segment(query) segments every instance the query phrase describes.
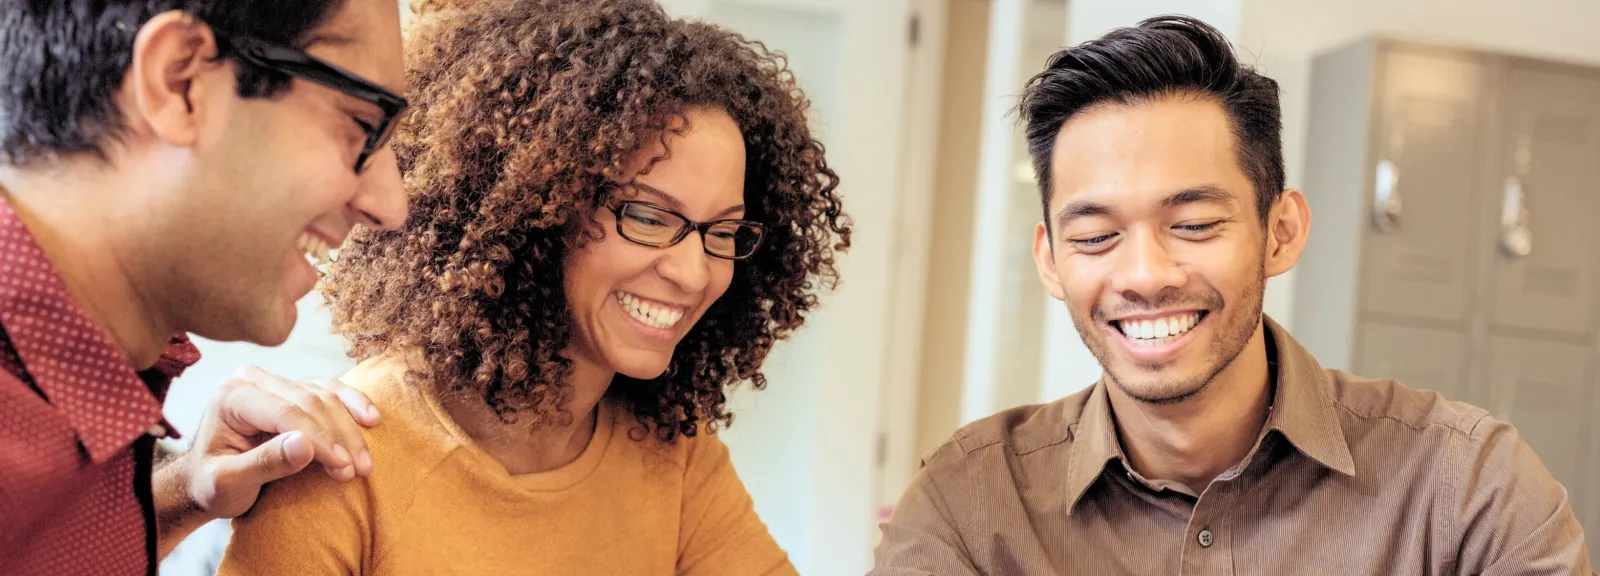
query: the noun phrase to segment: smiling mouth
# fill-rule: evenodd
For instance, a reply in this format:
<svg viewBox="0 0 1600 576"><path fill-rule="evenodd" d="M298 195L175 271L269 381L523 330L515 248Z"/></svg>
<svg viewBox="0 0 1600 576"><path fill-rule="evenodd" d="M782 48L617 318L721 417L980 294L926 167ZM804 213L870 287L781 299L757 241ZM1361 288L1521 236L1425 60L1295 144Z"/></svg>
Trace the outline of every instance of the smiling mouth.
<svg viewBox="0 0 1600 576"><path fill-rule="evenodd" d="M1119 320L1109 322L1131 342L1136 345L1153 347L1170 342L1179 338L1190 331L1208 315L1207 311L1188 311L1155 318Z"/></svg>
<svg viewBox="0 0 1600 576"><path fill-rule="evenodd" d="M613 295L628 315L648 327L664 330L672 329L685 316L686 308L649 300L630 293L616 291Z"/></svg>

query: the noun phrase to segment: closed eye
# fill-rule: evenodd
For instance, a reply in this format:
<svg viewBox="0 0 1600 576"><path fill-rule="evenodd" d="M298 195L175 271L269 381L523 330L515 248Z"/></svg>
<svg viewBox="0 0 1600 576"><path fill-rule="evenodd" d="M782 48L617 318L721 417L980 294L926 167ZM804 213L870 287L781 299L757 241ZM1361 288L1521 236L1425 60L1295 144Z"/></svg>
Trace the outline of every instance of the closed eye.
<svg viewBox="0 0 1600 576"><path fill-rule="evenodd" d="M1068 242L1082 251L1088 252L1092 252L1104 247L1110 241L1116 237L1116 233L1109 233L1089 238L1079 239L1069 239Z"/></svg>
<svg viewBox="0 0 1600 576"><path fill-rule="evenodd" d="M637 214L631 214L627 215L628 219L640 224L650 226L665 226L665 222L645 215Z"/></svg>
<svg viewBox="0 0 1600 576"><path fill-rule="evenodd" d="M1174 226L1173 228L1177 230L1189 232L1203 232L1211 230L1218 226L1223 222L1218 221L1214 222L1199 224L1187 224Z"/></svg>
<svg viewBox="0 0 1600 576"><path fill-rule="evenodd" d="M1228 218L1214 221L1173 225L1171 229L1180 235L1193 239L1201 240L1211 238L1217 231L1220 226L1229 221Z"/></svg>

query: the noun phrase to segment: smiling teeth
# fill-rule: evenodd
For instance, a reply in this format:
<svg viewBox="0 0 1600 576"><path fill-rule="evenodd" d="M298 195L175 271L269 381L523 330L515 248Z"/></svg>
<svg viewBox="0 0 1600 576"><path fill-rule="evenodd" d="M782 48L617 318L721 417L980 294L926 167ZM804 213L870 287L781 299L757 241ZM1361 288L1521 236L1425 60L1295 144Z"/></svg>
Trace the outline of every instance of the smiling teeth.
<svg viewBox="0 0 1600 576"><path fill-rule="evenodd" d="M656 303L635 296L621 291L615 293L616 298L630 316L647 326L659 329L670 329L680 321L684 314L684 309Z"/></svg>
<svg viewBox="0 0 1600 576"><path fill-rule="evenodd" d="M309 262L315 266L329 261L329 257L332 250L330 246L320 237L308 232L302 232L298 241L298 247L306 256Z"/></svg>
<svg viewBox="0 0 1600 576"><path fill-rule="evenodd" d="M1153 319L1115 321L1114 323L1123 334L1136 344L1146 346L1153 346L1165 343L1177 338L1192 329L1200 318L1200 312L1186 312Z"/></svg>

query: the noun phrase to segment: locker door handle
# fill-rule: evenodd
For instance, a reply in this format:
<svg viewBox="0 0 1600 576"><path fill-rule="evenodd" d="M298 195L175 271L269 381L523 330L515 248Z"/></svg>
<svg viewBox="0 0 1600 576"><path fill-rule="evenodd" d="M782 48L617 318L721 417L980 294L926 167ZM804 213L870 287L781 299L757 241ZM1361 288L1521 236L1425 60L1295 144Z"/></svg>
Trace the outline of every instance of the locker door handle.
<svg viewBox="0 0 1600 576"><path fill-rule="evenodd" d="M1504 188L1501 216L1501 225L1499 242L1503 251L1512 258L1520 258L1528 256L1532 250L1532 237L1529 225L1529 212L1526 205L1526 198L1521 179L1517 175L1507 176Z"/></svg>
<svg viewBox="0 0 1600 576"><path fill-rule="evenodd" d="M1398 170L1392 161L1385 159L1378 162L1375 171L1374 193L1372 213L1374 228L1381 233L1387 233L1399 226L1403 208L1400 192L1398 187L1399 179Z"/></svg>

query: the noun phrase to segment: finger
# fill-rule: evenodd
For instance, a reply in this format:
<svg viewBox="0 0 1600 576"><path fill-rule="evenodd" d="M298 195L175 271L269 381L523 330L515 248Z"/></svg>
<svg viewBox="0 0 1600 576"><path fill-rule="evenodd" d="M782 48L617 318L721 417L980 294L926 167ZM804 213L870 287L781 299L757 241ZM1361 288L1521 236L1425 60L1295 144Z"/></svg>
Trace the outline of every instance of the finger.
<svg viewBox="0 0 1600 576"><path fill-rule="evenodd" d="M315 450L315 458L331 469L342 468L353 465L348 452L337 446L335 430L318 422L316 418L294 403L263 388L255 383L235 380L224 384L229 390L222 402L223 422L242 435L249 436L262 433L281 434L296 431L301 432Z"/></svg>
<svg viewBox="0 0 1600 576"><path fill-rule="evenodd" d="M321 429L332 436L331 452L318 452L317 460L337 479L345 480L352 476L370 474L372 459L366 445L361 426L356 422L346 405L345 400L326 387L312 383L289 380L258 369L248 369L244 372L254 383L294 404L311 417Z"/></svg>
<svg viewBox="0 0 1600 576"><path fill-rule="evenodd" d="M382 421L378 408L363 392L347 385L336 379L315 381L311 382L324 390L334 393L339 397L350 414L361 425L369 428L377 425Z"/></svg>
<svg viewBox="0 0 1600 576"><path fill-rule="evenodd" d="M314 447L300 431L277 435L271 440L245 453L215 458L216 482L219 492L249 488L257 489L262 485L289 476L306 468L314 459Z"/></svg>
<svg viewBox="0 0 1600 576"><path fill-rule="evenodd" d="M343 407L356 424L367 427L377 426L381 421L378 409L364 393L337 380L321 380L310 383L329 393L335 394L342 403ZM345 425L344 430L353 437L345 441L354 461L354 473L363 476L370 475L374 462L369 449L365 446L365 437L359 427ZM340 418L341 423L346 423Z"/></svg>

